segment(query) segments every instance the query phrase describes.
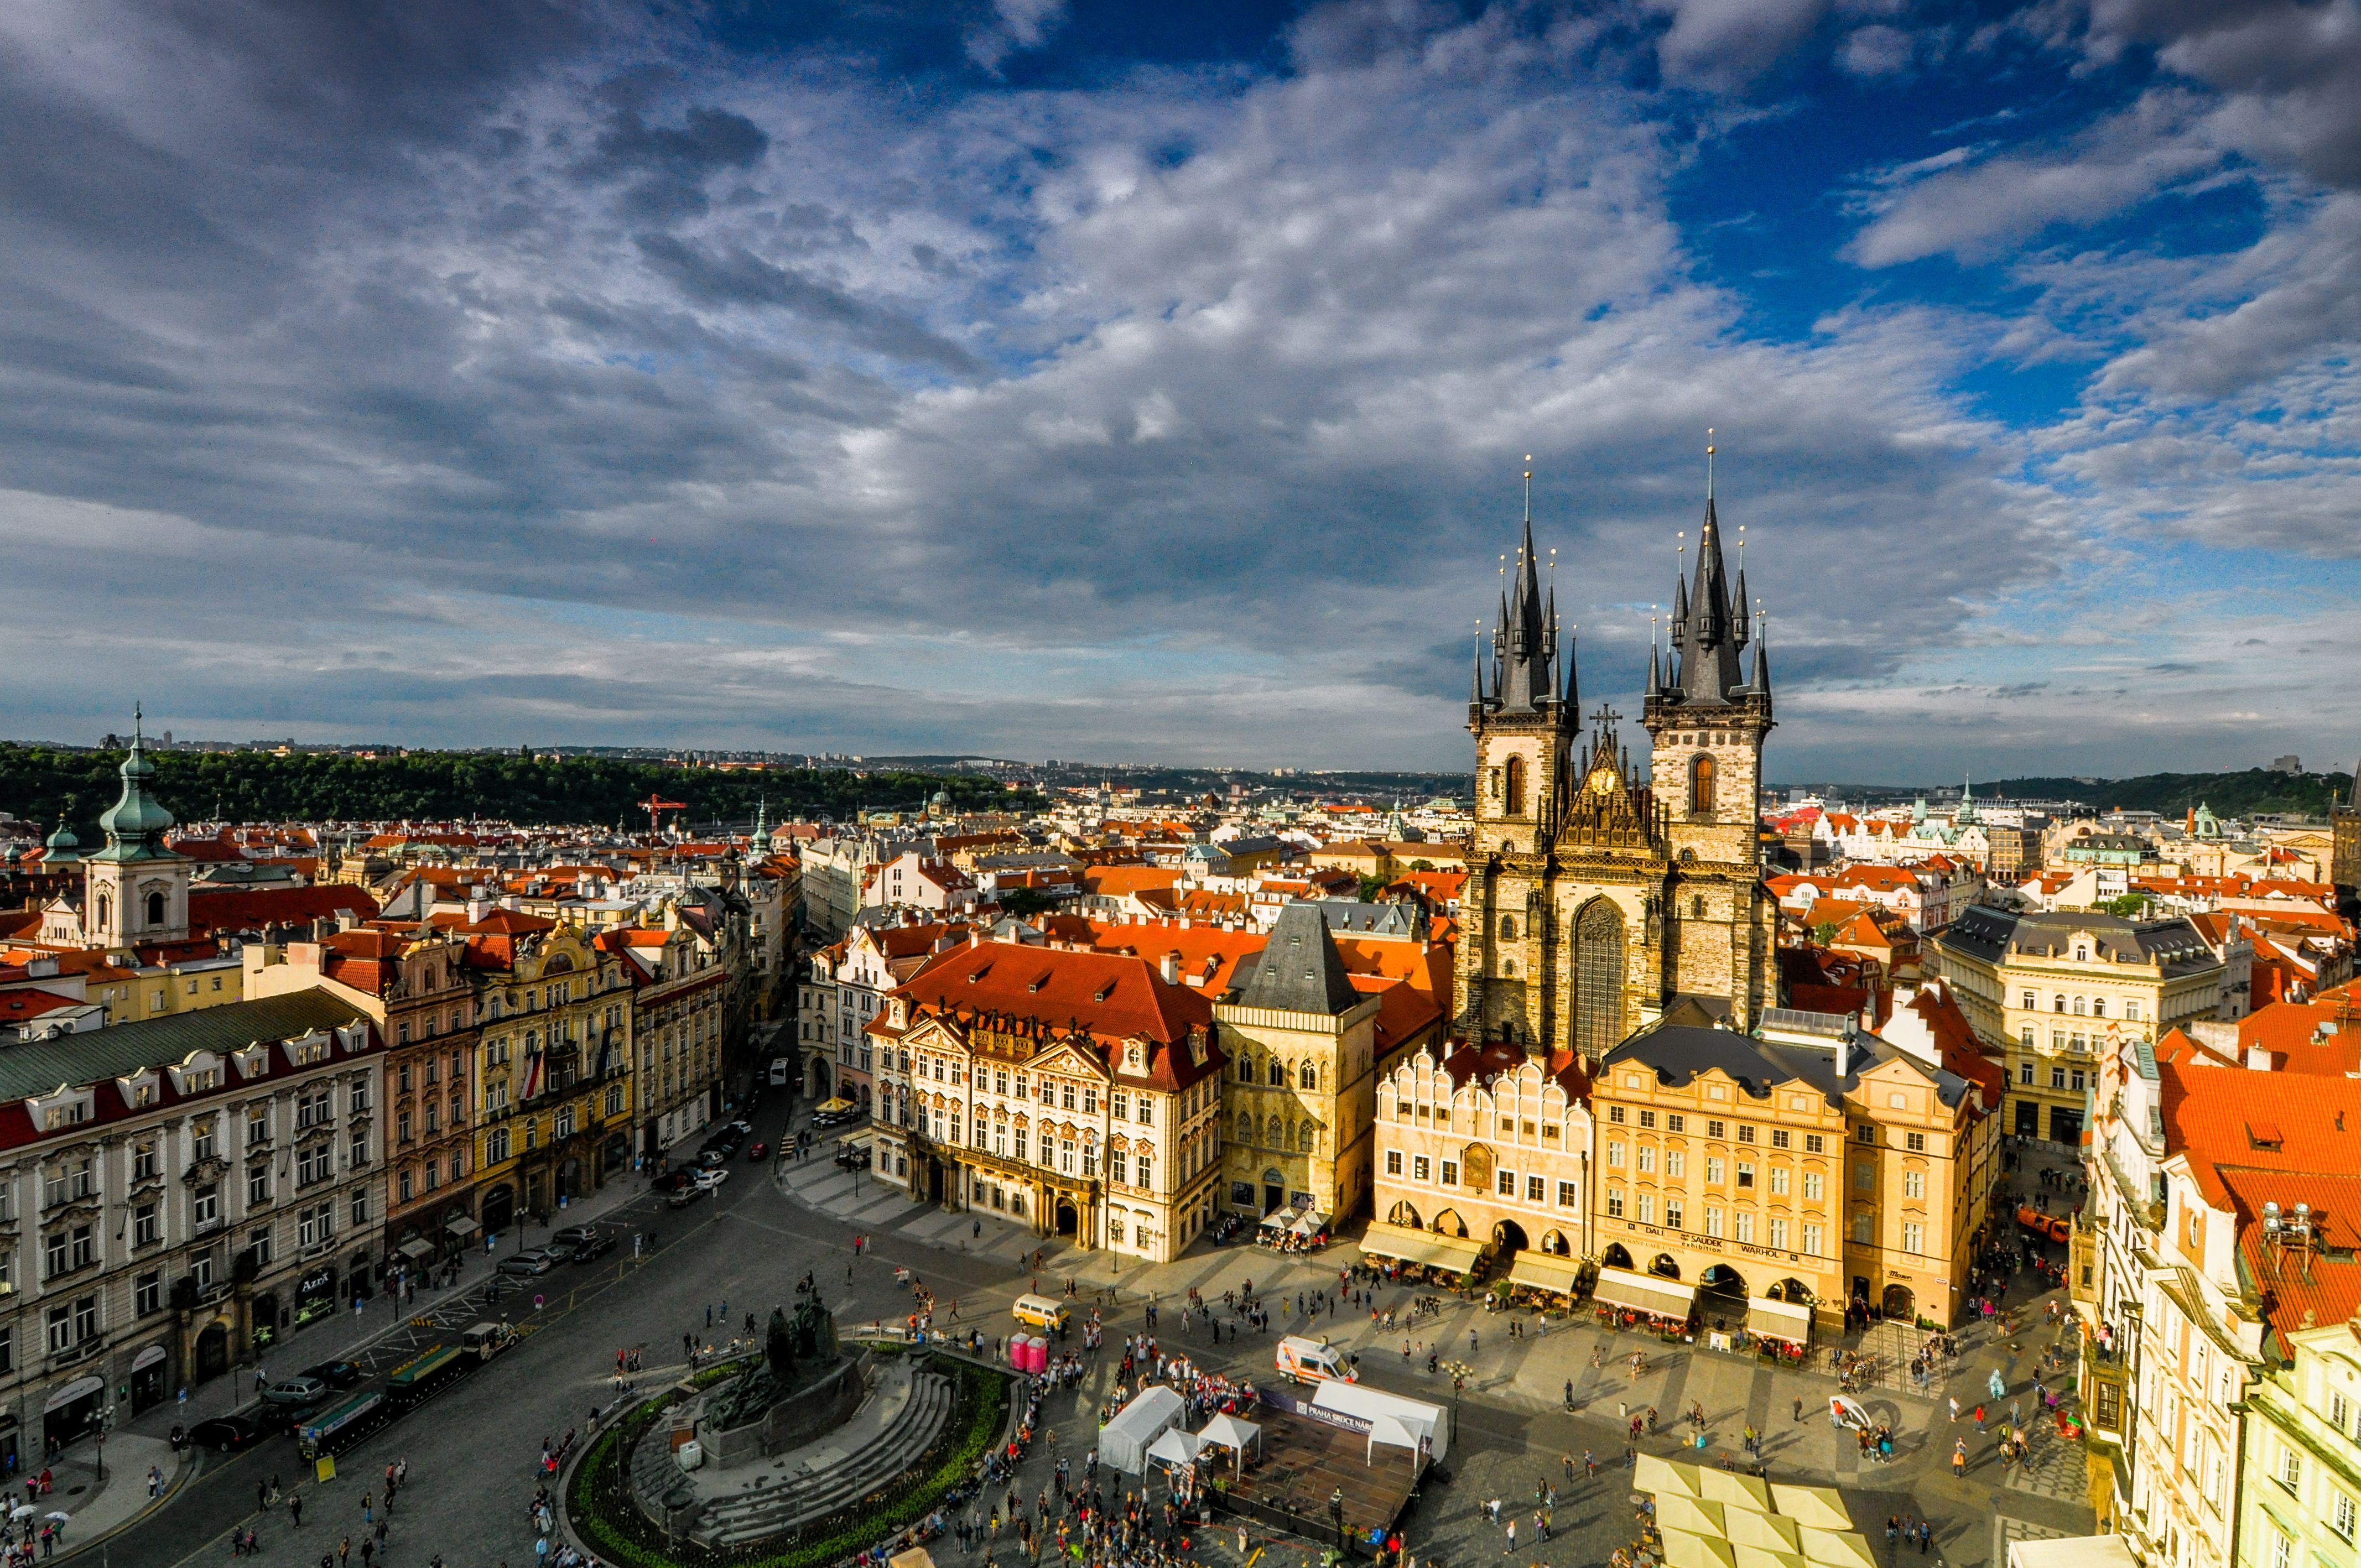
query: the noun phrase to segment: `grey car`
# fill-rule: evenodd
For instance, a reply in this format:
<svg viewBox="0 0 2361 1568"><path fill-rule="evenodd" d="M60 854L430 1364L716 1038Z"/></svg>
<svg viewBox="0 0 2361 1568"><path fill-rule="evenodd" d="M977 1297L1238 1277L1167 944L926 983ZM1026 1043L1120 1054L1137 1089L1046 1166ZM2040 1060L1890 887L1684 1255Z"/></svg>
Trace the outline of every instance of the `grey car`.
<svg viewBox="0 0 2361 1568"><path fill-rule="evenodd" d="M521 1277L535 1277L547 1273L563 1260L563 1255L548 1247L532 1249L503 1258L497 1266L501 1274Z"/></svg>
<svg viewBox="0 0 2361 1568"><path fill-rule="evenodd" d="M265 1387L260 1398L269 1404L291 1408L315 1405L327 1396L328 1386L319 1378L306 1376L300 1376L285 1379Z"/></svg>

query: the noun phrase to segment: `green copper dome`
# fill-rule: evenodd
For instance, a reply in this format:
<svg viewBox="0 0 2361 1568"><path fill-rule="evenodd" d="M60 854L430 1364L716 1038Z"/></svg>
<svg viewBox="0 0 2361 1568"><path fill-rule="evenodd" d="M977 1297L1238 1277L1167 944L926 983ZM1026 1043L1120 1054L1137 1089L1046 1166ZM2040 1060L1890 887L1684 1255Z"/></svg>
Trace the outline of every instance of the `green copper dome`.
<svg viewBox="0 0 2361 1568"><path fill-rule="evenodd" d="M82 860L78 837L72 833L60 817L57 828L45 839L46 852L43 864L51 867L73 863Z"/></svg>
<svg viewBox="0 0 2361 1568"><path fill-rule="evenodd" d="M155 776L156 767L145 755L144 743L136 717L134 741L119 771L124 784L118 801L100 817L100 824L107 835L107 844L93 859L107 862L168 857L173 853L162 844L162 835L176 824L171 813L148 794L148 783Z"/></svg>

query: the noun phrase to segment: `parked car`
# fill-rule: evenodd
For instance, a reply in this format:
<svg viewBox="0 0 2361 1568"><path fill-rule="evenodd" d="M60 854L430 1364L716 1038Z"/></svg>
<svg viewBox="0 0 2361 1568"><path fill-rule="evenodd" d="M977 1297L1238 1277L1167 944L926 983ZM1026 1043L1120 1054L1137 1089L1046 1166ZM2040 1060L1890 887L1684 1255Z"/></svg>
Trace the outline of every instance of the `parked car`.
<svg viewBox="0 0 2361 1568"><path fill-rule="evenodd" d="M617 1245L617 1239L611 1233L588 1232L572 1247L568 1255L571 1262L580 1264L591 1262L613 1250Z"/></svg>
<svg viewBox="0 0 2361 1568"><path fill-rule="evenodd" d="M661 1193L675 1193L693 1184L693 1174L688 1168L677 1168L664 1172L655 1178L652 1184L653 1190Z"/></svg>
<svg viewBox="0 0 2361 1568"><path fill-rule="evenodd" d="M266 1387L261 1396L264 1402L273 1405L291 1408L315 1405L326 1397L328 1386L318 1377L300 1375Z"/></svg>
<svg viewBox="0 0 2361 1568"><path fill-rule="evenodd" d="M332 1359L303 1369L301 1376L318 1379L331 1388L339 1389L349 1388L363 1376L363 1368L352 1361L341 1359Z"/></svg>
<svg viewBox="0 0 2361 1568"><path fill-rule="evenodd" d="M502 1259L497 1266L500 1273L515 1277L536 1277L546 1273L561 1260L561 1254L546 1247L530 1249Z"/></svg>
<svg viewBox="0 0 2361 1568"><path fill-rule="evenodd" d="M276 1428L250 1416L233 1414L202 1420L191 1430L190 1438L193 1443L225 1455L268 1436Z"/></svg>
<svg viewBox="0 0 2361 1568"><path fill-rule="evenodd" d="M747 1157L750 1162L759 1162L766 1158L769 1153L769 1146L763 1140L756 1140L748 1146Z"/></svg>
<svg viewBox="0 0 2361 1568"><path fill-rule="evenodd" d="M711 1189L693 1181L672 1190L666 1201L668 1206L675 1209L684 1208L707 1195Z"/></svg>
<svg viewBox="0 0 2361 1568"><path fill-rule="evenodd" d="M699 1169L710 1169L726 1164L730 1157L730 1149L725 1146L705 1148L699 1155L697 1164Z"/></svg>
<svg viewBox="0 0 2361 1568"><path fill-rule="evenodd" d="M693 1172L693 1179L697 1186L706 1190L710 1191L717 1189L729 1179L730 1171L725 1168L710 1168Z"/></svg>
<svg viewBox="0 0 2361 1568"><path fill-rule="evenodd" d="M559 1228L552 1233L546 1244L550 1249L566 1254L586 1241L603 1234L596 1226L577 1225Z"/></svg>

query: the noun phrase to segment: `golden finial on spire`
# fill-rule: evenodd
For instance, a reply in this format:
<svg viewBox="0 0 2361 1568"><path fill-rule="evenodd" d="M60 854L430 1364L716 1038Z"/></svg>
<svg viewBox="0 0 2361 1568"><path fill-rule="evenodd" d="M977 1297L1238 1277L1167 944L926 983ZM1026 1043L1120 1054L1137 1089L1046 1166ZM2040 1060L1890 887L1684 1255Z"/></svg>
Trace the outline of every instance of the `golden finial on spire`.
<svg viewBox="0 0 2361 1568"><path fill-rule="evenodd" d="M1707 448L1708 465L1708 496L1710 502L1714 496L1714 459L1716 449L1714 443L1714 427L1708 427L1708 444Z"/></svg>

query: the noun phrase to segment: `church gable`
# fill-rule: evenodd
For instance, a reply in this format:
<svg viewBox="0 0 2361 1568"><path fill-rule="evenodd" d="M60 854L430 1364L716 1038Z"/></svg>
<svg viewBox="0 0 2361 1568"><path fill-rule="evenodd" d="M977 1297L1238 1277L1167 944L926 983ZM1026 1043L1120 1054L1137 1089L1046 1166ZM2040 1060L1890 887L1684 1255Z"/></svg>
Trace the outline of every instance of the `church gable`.
<svg viewBox="0 0 2361 1568"><path fill-rule="evenodd" d="M1617 742L1612 725L1619 715L1604 707L1597 717L1602 738L1600 744L1587 755L1577 772L1581 782L1564 810L1556 841L1561 849L1601 849L1632 850L1662 856L1664 821L1648 787L1641 780Z"/></svg>

